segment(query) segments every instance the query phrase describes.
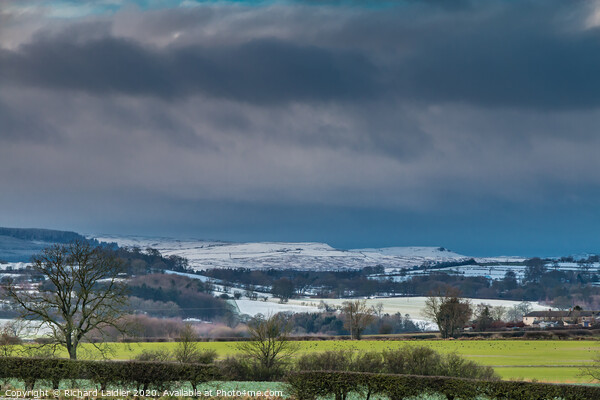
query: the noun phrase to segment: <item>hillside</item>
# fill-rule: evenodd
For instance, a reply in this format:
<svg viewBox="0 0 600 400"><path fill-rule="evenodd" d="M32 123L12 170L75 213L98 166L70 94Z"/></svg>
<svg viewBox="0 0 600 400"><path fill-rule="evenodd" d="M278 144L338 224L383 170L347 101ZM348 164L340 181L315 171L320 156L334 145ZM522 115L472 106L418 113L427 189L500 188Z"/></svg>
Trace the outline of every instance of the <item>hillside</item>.
<svg viewBox="0 0 600 400"><path fill-rule="evenodd" d="M115 242L120 246L136 246L142 249L149 247L157 249L165 256L176 255L188 258L190 267L196 269L225 268L278 269L321 270L356 269L367 267L383 266L386 270L390 270L446 262L464 261L471 258L440 247L402 247L371 249L358 249L344 250L336 249L324 243L306 242L291 243L281 242L231 243L226 242L195 240L182 240L167 238L154 238L134 236L100 235L95 238L100 241Z"/></svg>
<svg viewBox="0 0 600 400"><path fill-rule="evenodd" d="M39 252L50 244L57 243L66 243L76 239L86 240L85 237L75 232L33 228L12 228L0 227L0 261L7 262L26 262L30 260L31 256Z"/></svg>

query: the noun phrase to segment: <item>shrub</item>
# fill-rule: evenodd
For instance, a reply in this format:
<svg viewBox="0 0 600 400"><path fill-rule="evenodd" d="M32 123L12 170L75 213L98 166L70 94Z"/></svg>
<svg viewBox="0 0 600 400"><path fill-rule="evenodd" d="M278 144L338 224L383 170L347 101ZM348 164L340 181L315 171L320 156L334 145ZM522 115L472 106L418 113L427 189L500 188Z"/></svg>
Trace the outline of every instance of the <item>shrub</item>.
<svg viewBox="0 0 600 400"><path fill-rule="evenodd" d="M191 360L191 362L199 364L213 364L215 361L217 357L217 352L214 350L199 350L194 356Z"/></svg>
<svg viewBox="0 0 600 400"><path fill-rule="evenodd" d="M423 346L405 346L400 348L383 352L384 365L387 372L398 374L431 375L439 375L441 371L442 359L441 355L429 347Z"/></svg>
<svg viewBox="0 0 600 400"><path fill-rule="evenodd" d="M382 353L374 352L363 352L355 355L350 368L352 371L361 372L383 372L384 367Z"/></svg>
<svg viewBox="0 0 600 400"><path fill-rule="evenodd" d="M149 350L144 350L134 358L135 361L141 361L164 362L177 361L183 364L187 364L191 363L196 364L213 364L217 356L216 350L195 350L185 355L185 358L181 357L181 352L170 352L166 350L159 350L155 351Z"/></svg>
<svg viewBox="0 0 600 400"><path fill-rule="evenodd" d="M274 381L281 380L288 371L287 364L279 363L271 367L266 367L257 360L252 357L243 355L241 356L229 357L217 363L220 375L226 380L235 381Z"/></svg>
<svg viewBox="0 0 600 400"><path fill-rule="evenodd" d="M454 353L450 353L442 357L442 361L440 368L439 375L443 376L493 380L497 380L498 378L493 368L488 366L482 366L472 361L470 361Z"/></svg>
<svg viewBox="0 0 600 400"><path fill-rule="evenodd" d="M234 357L230 356L223 360L217 363L217 366L221 375L223 376L225 380L232 381L244 381L253 380L250 378L253 373L252 370L252 366L249 360L245 357L238 356Z"/></svg>
<svg viewBox="0 0 600 400"><path fill-rule="evenodd" d="M135 361L153 361L164 362L172 360L172 355L169 351L163 350L151 351L153 350L144 350L135 357Z"/></svg>
<svg viewBox="0 0 600 400"><path fill-rule="evenodd" d="M302 355L298 360L296 365L298 370L307 371L314 371L318 370L327 371L347 371L351 370L352 359L353 357L353 352L349 350L341 350L337 351L328 351L316 353L310 353Z"/></svg>
<svg viewBox="0 0 600 400"><path fill-rule="evenodd" d="M383 368L383 363L382 354L377 352L364 352L358 353L348 350L340 350L338 351L328 351L316 353L310 353L302 355L298 360L296 364L296 369L304 371L318 370L368 372L381 372Z"/></svg>

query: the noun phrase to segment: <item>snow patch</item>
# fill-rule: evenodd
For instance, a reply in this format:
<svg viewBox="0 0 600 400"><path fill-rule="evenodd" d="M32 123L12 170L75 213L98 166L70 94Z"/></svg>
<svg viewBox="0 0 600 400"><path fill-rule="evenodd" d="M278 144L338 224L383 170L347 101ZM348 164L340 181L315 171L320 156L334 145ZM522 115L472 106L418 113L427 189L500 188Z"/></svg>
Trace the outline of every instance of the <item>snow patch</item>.
<svg viewBox="0 0 600 400"><path fill-rule="evenodd" d="M235 300L240 313L241 314L246 314L251 316L255 316L258 314L262 314L266 316L275 314L279 312L290 312L294 313L309 312L317 312L320 310L315 306L306 306L297 304L277 303L270 301L237 300Z"/></svg>

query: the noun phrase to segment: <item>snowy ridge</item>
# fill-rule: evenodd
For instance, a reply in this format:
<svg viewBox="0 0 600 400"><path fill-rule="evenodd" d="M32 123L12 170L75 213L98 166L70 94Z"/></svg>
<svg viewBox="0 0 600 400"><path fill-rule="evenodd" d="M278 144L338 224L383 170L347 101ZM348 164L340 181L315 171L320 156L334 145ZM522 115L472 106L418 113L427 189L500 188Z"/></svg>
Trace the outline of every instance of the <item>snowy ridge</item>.
<svg viewBox="0 0 600 400"><path fill-rule="evenodd" d="M182 240L167 238L156 238L112 235L93 235L97 240L108 242L115 242L120 246L137 246L143 249L150 247L157 249L165 256L178 255L188 258L191 267L197 270L213 268L289 269L316 270L360 269L366 267L383 266L386 270L398 269L450 261L463 261L471 258L439 247L395 247L375 249L362 249L342 250L336 249L324 243L304 242L293 243L277 242L234 243L188 239Z"/></svg>
<svg viewBox="0 0 600 400"><path fill-rule="evenodd" d="M438 258L445 258L456 259L467 258L465 256L455 253L442 247L388 247L386 248L375 248L357 249L353 251L356 251L370 253L377 253L382 255L411 257Z"/></svg>

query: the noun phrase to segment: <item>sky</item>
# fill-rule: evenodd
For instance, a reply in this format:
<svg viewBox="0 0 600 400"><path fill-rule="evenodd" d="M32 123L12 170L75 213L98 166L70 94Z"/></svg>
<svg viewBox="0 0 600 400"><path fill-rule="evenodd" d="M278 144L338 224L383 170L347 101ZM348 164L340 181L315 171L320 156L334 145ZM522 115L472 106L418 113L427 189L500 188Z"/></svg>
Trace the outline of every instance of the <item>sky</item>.
<svg viewBox="0 0 600 400"><path fill-rule="evenodd" d="M403 246L442 246L467 255L531 255L551 256L600 251L600 1L525 0L171 1L74 1L0 0L0 226L54 228L89 233L131 234L239 241L319 241L340 248Z"/></svg>

